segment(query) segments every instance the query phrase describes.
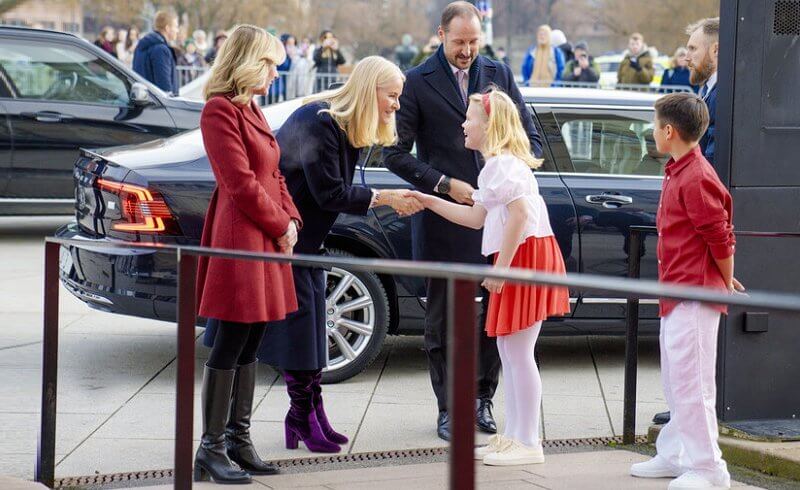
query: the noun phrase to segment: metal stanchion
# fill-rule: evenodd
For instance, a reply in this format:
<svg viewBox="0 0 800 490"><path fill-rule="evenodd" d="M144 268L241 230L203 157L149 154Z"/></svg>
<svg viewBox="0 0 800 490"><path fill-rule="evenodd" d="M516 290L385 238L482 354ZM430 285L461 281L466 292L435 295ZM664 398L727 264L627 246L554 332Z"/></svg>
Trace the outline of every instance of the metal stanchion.
<svg viewBox="0 0 800 490"><path fill-rule="evenodd" d="M624 386L623 440L623 444L633 444L635 440L636 404L638 349L639 298L628 298L627 302ZM628 261L628 278L639 278L640 272L640 261L642 240L640 231L632 228L630 230Z"/></svg>
<svg viewBox="0 0 800 490"><path fill-rule="evenodd" d="M448 319L448 408L450 415L451 436L449 462L449 474L450 488L454 490L471 490L475 488L474 446L476 385L477 360L477 322L475 312L475 295L478 287L474 281L448 279L447 297Z"/></svg>
<svg viewBox="0 0 800 490"><path fill-rule="evenodd" d="M194 371L196 308L195 290L197 263L197 257L178 250L176 254L178 266L178 321L177 344L176 377L175 449L174 458L174 488L183 490L192 489L193 443L193 433Z"/></svg>

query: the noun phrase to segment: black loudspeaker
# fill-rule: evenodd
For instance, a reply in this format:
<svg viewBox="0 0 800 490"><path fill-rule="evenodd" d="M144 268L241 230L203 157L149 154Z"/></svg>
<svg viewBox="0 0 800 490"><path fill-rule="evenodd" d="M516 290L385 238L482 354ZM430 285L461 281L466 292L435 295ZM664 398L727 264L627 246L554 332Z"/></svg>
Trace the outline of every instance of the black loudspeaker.
<svg viewBox="0 0 800 490"><path fill-rule="evenodd" d="M733 196L735 232L739 232L735 262L736 275L748 288L800 293L800 236L762 237L746 236L746 232L784 232L800 234L800 82L800 0L721 0L720 62L716 138L717 170ZM745 421L742 425L766 426L752 421L774 420L781 427L800 425L800 315L768 313L731 308L728 317L723 319L720 332L718 383L718 416L725 422Z"/></svg>

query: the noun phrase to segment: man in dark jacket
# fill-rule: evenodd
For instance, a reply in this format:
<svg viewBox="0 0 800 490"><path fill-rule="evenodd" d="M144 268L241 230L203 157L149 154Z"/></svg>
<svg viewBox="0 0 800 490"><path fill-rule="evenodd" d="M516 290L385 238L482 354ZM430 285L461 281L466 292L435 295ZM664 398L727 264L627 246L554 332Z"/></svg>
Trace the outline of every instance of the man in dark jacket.
<svg viewBox="0 0 800 490"><path fill-rule="evenodd" d="M574 52L574 59L566 64L562 77L563 81L594 83L598 82L600 78L600 69L593 57L589 55L587 42L580 42L575 45Z"/></svg>
<svg viewBox="0 0 800 490"><path fill-rule="evenodd" d="M717 99L717 79L719 44L719 18L707 18L689 26L686 33L690 36L687 46L690 74L690 84L701 87L699 95L705 101L709 111L710 119L708 129L700 141L700 146L705 157L716 168L715 155L715 122Z"/></svg>
<svg viewBox="0 0 800 490"><path fill-rule="evenodd" d="M453 2L444 9L438 32L442 45L426 61L408 72L397 115L398 145L385 150L385 161L388 168L423 192L438 194L445 199L464 204L473 204L472 197L483 162L479 153L465 148L463 128L469 94L480 93L493 84L506 92L517 104L534 153L541 156L542 143L534 125L531 113L525 104L509 67L503 63L478 55L481 32L480 15L475 6L467 2ZM429 211L417 214L412 222L414 257L422 260L485 264L487 259L481 256L481 232L454 224ZM447 396L446 348L447 316L446 308L447 280L429 279L427 285L427 299L425 325L425 344L432 384L438 403L437 434L447 441L450 436ZM481 319L477 326L480 330L477 414L478 428L489 433L496 432L496 426L491 413L492 399L497 385L500 365L496 344L482 329L488 295L482 290L484 298ZM417 157L410 153L416 142Z"/></svg>
<svg viewBox="0 0 800 490"><path fill-rule="evenodd" d="M142 38L138 43L134 52L133 61L133 67L134 71L167 93L177 95L179 90L178 76L176 66L176 56L170 45L177 37L179 31L178 26L178 18L174 13L166 11L159 11L154 18L154 30Z"/></svg>

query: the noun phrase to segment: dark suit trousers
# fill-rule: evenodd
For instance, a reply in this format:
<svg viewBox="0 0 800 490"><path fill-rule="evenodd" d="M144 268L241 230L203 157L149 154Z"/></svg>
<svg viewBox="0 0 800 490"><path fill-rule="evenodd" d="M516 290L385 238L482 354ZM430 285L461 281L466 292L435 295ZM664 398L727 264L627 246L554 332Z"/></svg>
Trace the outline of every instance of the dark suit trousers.
<svg viewBox="0 0 800 490"><path fill-rule="evenodd" d="M447 410L447 404L447 279L429 279L427 283L427 298L424 339L432 386L437 398L439 410ZM478 398L492 398L496 390L501 365L496 343L496 339L487 336L484 328L489 295L488 291L479 286L480 292L476 292L476 297L481 294L483 298L475 327L479 329L478 354L478 371L477 375L478 389Z"/></svg>

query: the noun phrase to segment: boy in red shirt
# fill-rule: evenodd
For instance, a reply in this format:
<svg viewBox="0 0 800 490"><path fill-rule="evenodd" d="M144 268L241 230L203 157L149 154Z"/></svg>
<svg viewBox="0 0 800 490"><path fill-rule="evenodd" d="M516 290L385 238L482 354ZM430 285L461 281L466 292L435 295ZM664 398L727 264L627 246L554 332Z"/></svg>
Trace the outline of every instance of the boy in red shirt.
<svg viewBox="0 0 800 490"><path fill-rule="evenodd" d="M698 143L709 123L709 113L703 101L693 94L677 93L664 96L656 102L654 136L659 152L671 154L671 158L666 165L657 217L659 278L661 282L713 288L732 292L745 290L733 276L735 243L732 222L732 201L729 193L703 155ZM730 476L718 445L715 374L718 330L720 314L728 312L725 306L686 301L660 300L661 327L660 332L661 377L672 420L662 428L656 443L658 455L647 462L635 464L630 468L633 476L649 478L674 478L668 489L730 488Z"/></svg>

